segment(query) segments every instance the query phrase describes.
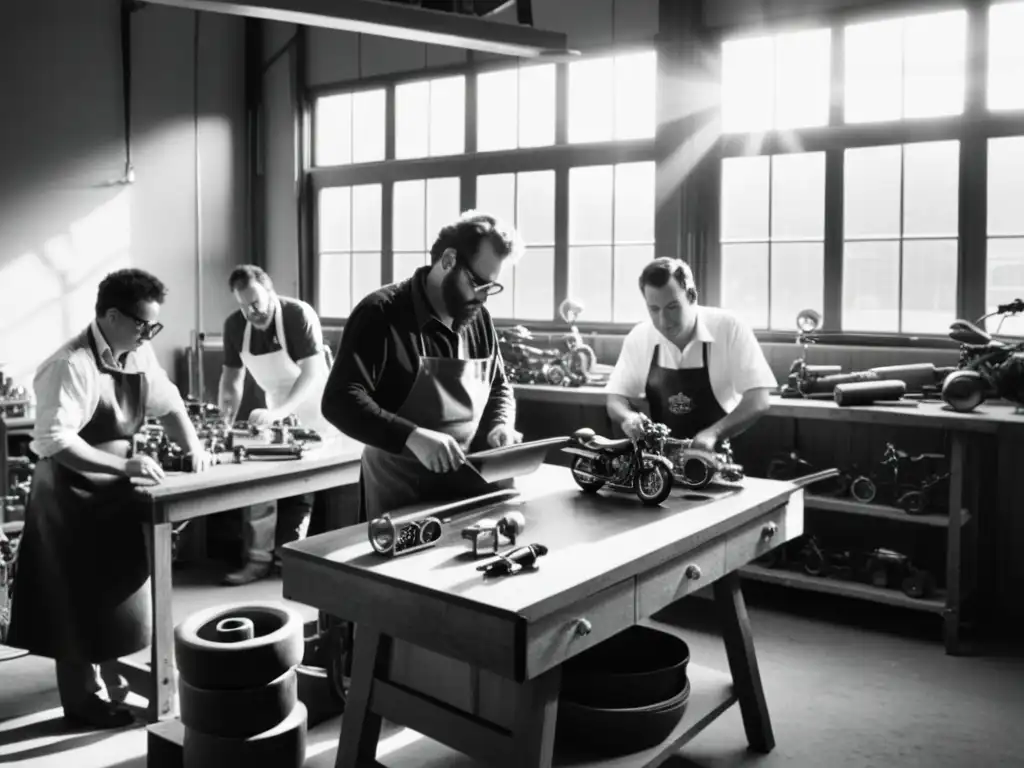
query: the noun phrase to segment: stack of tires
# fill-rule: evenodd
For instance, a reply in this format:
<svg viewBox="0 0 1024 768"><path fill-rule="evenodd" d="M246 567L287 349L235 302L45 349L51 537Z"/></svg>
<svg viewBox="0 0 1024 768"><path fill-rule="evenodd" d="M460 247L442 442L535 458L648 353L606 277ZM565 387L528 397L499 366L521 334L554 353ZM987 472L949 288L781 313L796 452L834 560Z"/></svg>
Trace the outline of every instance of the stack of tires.
<svg viewBox="0 0 1024 768"><path fill-rule="evenodd" d="M307 708L299 701L296 668L301 661L304 649L303 622L298 614L276 604L253 603L211 608L195 613L175 628L175 652L179 675L180 720L184 726L183 760L185 768L222 768L226 766L244 766L248 768L301 768L306 756Z"/></svg>

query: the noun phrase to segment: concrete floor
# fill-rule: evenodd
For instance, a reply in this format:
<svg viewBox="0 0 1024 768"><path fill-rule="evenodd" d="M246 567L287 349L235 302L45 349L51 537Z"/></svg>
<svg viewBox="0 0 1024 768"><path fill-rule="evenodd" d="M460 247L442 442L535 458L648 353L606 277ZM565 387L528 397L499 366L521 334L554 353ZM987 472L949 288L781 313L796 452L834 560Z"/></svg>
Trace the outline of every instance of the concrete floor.
<svg viewBox="0 0 1024 768"><path fill-rule="evenodd" d="M907 768L1024 767L1024 658L1005 649L987 648L984 656L948 657L941 647L939 619L867 604L750 585L746 589L764 683L778 746L767 757L747 753L739 711L735 706L666 764L674 768L728 768L734 766L821 768ZM143 726L112 732L65 729L54 685L52 662L34 656L0 663L0 765L63 768L145 768L146 735ZM280 599L280 581L270 581L231 590L216 587L213 576L185 573L175 581L175 620L207 605L242 600ZM407 730L388 728L377 757L390 768L451 768L477 765ZM688 629L694 663L725 670L727 666L710 603L692 598L671 614L671 620ZM340 723L334 719L310 731L307 768L329 768L333 763ZM314 612L303 606L294 606L311 618Z"/></svg>

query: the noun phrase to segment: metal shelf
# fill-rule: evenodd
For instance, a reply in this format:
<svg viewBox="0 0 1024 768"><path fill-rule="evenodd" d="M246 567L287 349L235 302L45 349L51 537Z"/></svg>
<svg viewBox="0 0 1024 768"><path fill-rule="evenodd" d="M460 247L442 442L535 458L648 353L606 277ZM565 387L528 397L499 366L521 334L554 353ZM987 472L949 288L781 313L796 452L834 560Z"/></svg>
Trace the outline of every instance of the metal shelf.
<svg viewBox="0 0 1024 768"><path fill-rule="evenodd" d="M812 509L859 515L905 523L923 525L948 529L951 520L948 515L935 513L918 515L912 515L899 508L890 506L864 503L850 499L810 494L805 495L805 505ZM961 525L966 525L971 516L969 511L965 509L961 511Z"/></svg>

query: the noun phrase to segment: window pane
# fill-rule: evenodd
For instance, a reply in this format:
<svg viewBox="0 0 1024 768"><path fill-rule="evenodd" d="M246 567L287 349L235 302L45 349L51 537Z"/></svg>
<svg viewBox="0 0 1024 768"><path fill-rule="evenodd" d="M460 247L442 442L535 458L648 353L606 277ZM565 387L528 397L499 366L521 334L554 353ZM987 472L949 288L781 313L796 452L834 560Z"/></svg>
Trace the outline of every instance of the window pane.
<svg viewBox="0 0 1024 768"><path fill-rule="evenodd" d="M491 214L506 221L515 222L515 216L516 208L515 203L516 175L512 173L505 174L492 174L477 177L476 202L477 209Z"/></svg>
<svg viewBox="0 0 1024 768"><path fill-rule="evenodd" d="M515 268L513 268L510 273L504 273L502 281L505 285L505 290L495 295L488 297L486 301L486 306L493 319L504 319L509 320L514 319Z"/></svg>
<svg viewBox="0 0 1024 768"><path fill-rule="evenodd" d="M754 243L752 244L726 244L721 247L721 304L753 327L763 329L768 327L769 313L769 298L768 294L769 274L768 243Z"/></svg>
<svg viewBox="0 0 1024 768"><path fill-rule="evenodd" d="M903 41L904 23L902 19L848 25L845 29L845 122L862 122L901 119L903 112L903 84L901 75L903 66Z"/></svg>
<svg viewBox="0 0 1024 768"><path fill-rule="evenodd" d="M904 236L956 236L959 230L958 217L959 143L954 141L942 142L929 142L905 145L904 154Z"/></svg>
<svg viewBox="0 0 1024 768"><path fill-rule="evenodd" d="M729 158L722 161L721 240L762 239L767 240L769 235L769 156Z"/></svg>
<svg viewBox="0 0 1024 768"><path fill-rule="evenodd" d="M399 282L412 276L416 269L429 263L426 254L420 252L410 253L396 253L393 254L393 278L394 282Z"/></svg>
<svg viewBox="0 0 1024 768"><path fill-rule="evenodd" d="M427 181L426 190L426 217L425 250L429 252L441 229L455 221L459 216L461 211L460 200L460 181L458 177L431 179Z"/></svg>
<svg viewBox="0 0 1024 768"><path fill-rule="evenodd" d="M991 235L1024 235L1024 136L1017 137L997 138L988 140L987 213L987 232Z"/></svg>
<svg viewBox="0 0 1024 768"><path fill-rule="evenodd" d="M812 308L824 315L823 298L823 274L824 248L823 243L787 243L772 245L770 262L771 274L771 329L795 330L797 315L802 309Z"/></svg>
<svg viewBox="0 0 1024 768"><path fill-rule="evenodd" d="M319 166L326 166L347 164L351 162L352 130L351 94L340 94L317 99L314 111L314 140L315 156L314 165Z"/></svg>
<svg viewBox="0 0 1024 768"><path fill-rule="evenodd" d="M655 197L655 164L651 162L640 163L620 164L615 167L614 214L614 239L616 243L654 243Z"/></svg>
<svg viewBox="0 0 1024 768"><path fill-rule="evenodd" d="M957 289L957 240L939 240L903 241L903 298L901 331L908 333L922 333L945 334L955 318Z"/></svg>
<svg viewBox="0 0 1024 768"><path fill-rule="evenodd" d="M899 243L890 241L848 242L844 248L842 328L847 331L894 332L899 330L899 294L900 280Z"/></svg>
<svg viewBox="0 0 1024 768"><path fill-rule="evenodd" d="M554 64L521 67L519 74L518 114L519 128L519 147L524 148L554 145L555 136L556 72Z"/></svg>
<svg viewBox="0 0 1024 768"><path fill-rule="evenodd" d="M772 158L771 190L771 239L824 239L824 227L825 152L777 155Z"/></svg>
<svg viewBox="0 0 1024 768"><path fill-rule="evenodd" d="M353 253L352 258L352 304L353 308L367 295L381 286L381 255L378 251L374 253Z"/></svg>
<svg viewBox="0 0 1024 768"><path fill-rule="evenodd" d="M440 78L430 82L430 111L429 144L431 156L453 155L465 152L465 76Z"/></svg>
<svg viewBox="0 0 1024 768"><path fill-rule="evenodd" d="M381 247L382 203L382 188L380 184L354 186L352 190L352 250L365 251L379 251Z"/></svg>
<svg viewBox="0 0 1024 768"><path fill-rule="evenodd" d="M846 238L873 237L900 237L901 146L889 146L846 150L844 160L844 229Z"/></svg>
<svg viewBox="0 0 1024 768"><path fill-rule="evenodd" d="M591 322L610 322L612 318L612 248L607 246L571 247L569 251L569 276L568 297L585 305L585 317Z"/></svg>
<svg viewBox="0 0 1024 768"><path fill-rule="evenodd" d="M722 46L722 123L724 132L766 131L770 129L774 123L775 61L775 38L766 36L724 42Z"/></svg>
<svg viewBox="0 0 1024 768"><path fill-rule="evenodd" d="M1006 304L1018 298L1024 297L1024 239L989 239L987 246L987 280L986 313L996 312L999 304ZM994 317L987 320L987 330L994 333L998 327L1000 333L1009 335L1024 336L1024 315L1009 316L1000 324L1002 318Z"/></svg>
<svg viewBox="0 0 1024 768"><path fill-rule="evenodd" d="M431 97L429 80L400 84L395 87L395 155L397 159L405 159L426 157L429 149L429 132L424 123L424 117L430 114Z"/></svg>
<svg viewBox="0 0 1024 768"><path fill-rule="evenodd" d="M550 245L554 243L555 237L554 209L555 205L555 171L539 171L518 173L516 217L503 217L510 222L514 222L526 244Z"/></svg>
<svg viewBox="0 0 1024 768"><path fill-rule="evenodd" d="M477 74L477 148L479 152L512 149L517 147L517 115L518 71L513 69Z"/></svg>
<svg viewBox="0 0 1024 768"><path fill-rule="evenodd" d="M648 316L646 306L638 286L638 279L645 265L654 258L655 250L654 245L631 245L627 246L616 246L614 253L613 316L613 323L638 323Z"/></svg>
<svg viewBox="0 0 1024 768"><path fill-rule="evenodd" d="M634 54L616 56L614 62L615 76L614 80L615 98L614 114L615 118L615 139L620 140L644 138L653 138L655 134L657 65L656 54L652 51Z"/></svg>
<svg viewBox="0 0 1024 768"><path fill-rule="evenodd" d="M393 250L398 251L415 251L422 252L426 250L425 199L425 182L421 180L395 182L393 189Z"/></svg>
<svg viewBox="0 0 1024 768"><path fill-rule="evenodd" d="M1020 44L1024 36L1024 2L994 4L989 10L988 75L988 107L992 110L1008 110L1024 108L1024 89L1021 85L1024 81L1024 47Z"/></svg>
<svg viewBox="0 0 1024 768"><path fill-rule="evenodd" d="M352 159L355 163L384 161L385 156L386 112L386 92L383 88L354 94L352 107L353 115L352 129L353 133Z"/></svg>
<svg viewBox="0 0 1024 768"><path fill-rule="evenodd" d="M351 188L347 187L322 188L319 195L319 240L318 247L320 251L348 251L351 247Z"/></svg>
<svg viewBox="0 0 1024 768"><path fill-rule="evenodd" d="M831 29L816 29L779 35L776 40L775 99L775 112L774 127L779 129L827 125L829 119L831 64Z"/></svg>
<svg viewBox="0 0 1024 768"><path fill-rule="evenodd" d="M569 245L597 243L611 244L612 238L613 190L613 165L571 168L569 172Z"/></svg>
<svg viewBox="0 0 1024 768"><path fill-rule="evenodd" d="M966 12L961 10L912 17L906 20L905 43L903 117L912 118L959 114L963 112L966 69Z"/></svg>
<svg viewBox="0 0 1024 768"><path fill-rule="evenodd" d="M515 266L513 279L514 315L517 319L530 320L551 320L553 316L554 302L554 248L529 248Z"/></svg>
<svg viewBox="0 0 1024 768"><path fill-rule="evenodd" d="M351 308L351 256L347 253L328 253L320 255L318 294L318 312L321 316L331 318L343 318L349 315Z"/></svg>
<svg viewBox="0 0 1024 768"><path fill-rule="evenodd" d="M573 143L605 141L612 139L614 122L611 87L614 73L613 58L607 57L570 63L568 67L568 88L569 92L568 115L568 142Z"/></svg>

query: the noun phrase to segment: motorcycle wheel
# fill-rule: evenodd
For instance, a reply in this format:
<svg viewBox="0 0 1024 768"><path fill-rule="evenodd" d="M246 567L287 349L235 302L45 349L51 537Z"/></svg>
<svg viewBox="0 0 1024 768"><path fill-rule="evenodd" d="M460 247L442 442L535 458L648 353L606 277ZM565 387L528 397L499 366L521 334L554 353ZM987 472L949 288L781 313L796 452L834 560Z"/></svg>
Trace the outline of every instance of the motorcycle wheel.
<svg viewBox="0 0 1024 768"><path fill-rule="evenodd" d="M573 461L571 466L571 470L573 478L583 491L590 493L595 493L602 488L606 483L602 480L597 479L591 472L587 471L591 466L591 460L581 456L577 456Z"/></svg>
<svg viewBox="0 0 1024 768"><path fill-rule="evenodd" d="M585 345L574 349L569 354L568 366L571 373L587 378L596 364L596 354L590 346Z"/></svg>
<svg viewBox="0 0 1024 768"><path fill-rule="evenodd" d="M645 506L659 506L668 496L671 491L673 483L673 475L663 466L659 464L647 469L643 469L637 474L635 482L635 492Z"/></svg>
<svg viewBox="0 0 1024 768"><path fill-rule="evenodd" d="M941 392L942 399L956 412L971 412L986 400L986 384L984 379L978 371L966 370L958 370L948 375L943 382Z"/></svg>
<svg viewBox="0 0 1024 768"><path fill-rule="evenodd" d="M920 515L924 513L927 507L927 499L925 493L915 490L904 492L898 499L898 506L904 510L909 515Z"/></svg>
<svg viewBox="0 0 1024 768"><path fill-rule="evenodd" d="M869 478L865 476L860 476L853 480L850 486L850 493L853 498L862 503L869 504L875 499L877 493L877 489L874 482Z"/></svg>

